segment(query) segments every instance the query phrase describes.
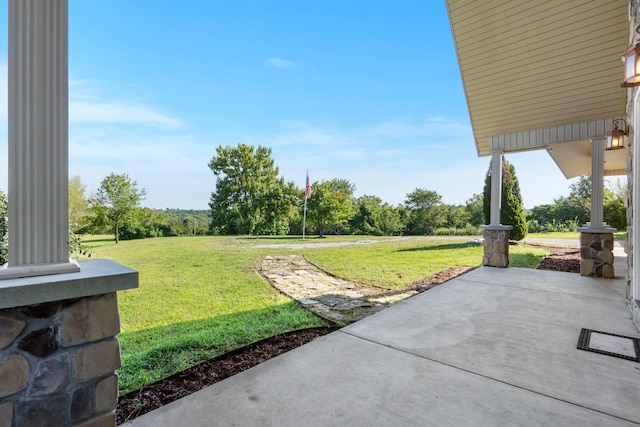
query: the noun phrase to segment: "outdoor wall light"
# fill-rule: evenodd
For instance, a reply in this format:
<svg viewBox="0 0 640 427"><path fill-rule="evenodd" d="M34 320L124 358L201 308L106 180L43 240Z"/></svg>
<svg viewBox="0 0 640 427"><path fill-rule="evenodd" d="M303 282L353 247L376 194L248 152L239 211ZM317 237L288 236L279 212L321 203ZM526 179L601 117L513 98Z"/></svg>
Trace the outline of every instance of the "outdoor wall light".
<svg viewBox="0 0 640 427"><path fill-rule="evenodd" d="M632 87L640 85L640 42L630 48L623 54L622 59L625 64L625 79L621 86L622 87Z"/></svg>
<svg viewBox="0 0 640 427"><path fill-rule="evenodd" d="M625 65L625 77L624 81L621 85L621 87L632 87L640 85L640 43L636 43L634 38L634 44L625 52L623 54L621 58ZM636 27L636 34L640 34L640 26Z"/></svg>
<svg viewBox="0 0 640 427"><path fill-rule="evenodd" d="M607 139L606 142L605 150L615 150L625 148L626 140L628 136L628 127L627 122L623 119L614 119L613 122L614 129L606 134ZM620 122L624 123L623 129L619 129Z"/></svg>

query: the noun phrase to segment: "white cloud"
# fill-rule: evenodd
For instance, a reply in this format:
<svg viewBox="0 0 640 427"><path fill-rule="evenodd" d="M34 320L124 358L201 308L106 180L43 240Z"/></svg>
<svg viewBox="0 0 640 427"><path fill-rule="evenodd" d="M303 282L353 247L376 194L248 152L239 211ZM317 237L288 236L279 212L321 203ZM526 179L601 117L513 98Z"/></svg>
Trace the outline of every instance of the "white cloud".
<svg viewBox="0 0 640 427"><path fill-rule="evenodd" d="M320 181L337 177L347 179L357 185L357 196L366 194L375 195L392 204L398 204L404 201L406 194L419 187L436 191L442 195L445 203L462 204L474 194L482 192L485 176L490 158L477 158L471 129L468 124L441 117L429 117L418 120L406 118L392 119L359 127L349 128L331 127L302 122L288 122L280 132L266 135L238 135L236 140L251 144L271 147L276 164L285 178L296 182L298 186L304 186L305 172L308 168L311 181ZM507 155L507 159L515 165L526 207L532 207L539 204L552 202L553 198L567 194L570 182L564 178L545 151Z"/></svg>
<svg viewBox="0 0 640 427"><path fill-rule="evenodd" d="M148 105L122 100L104 100L98 94L99 90L95 84L87 80L69 79L69 119L71 123L103 123L140 124L174 129L183 125L181 120L159 111ZM8 94L8 66L6 62L0 64L0 119L6 120L7 116ZM1 125L6 127L6 123Z"/></svg>
<svg viewBox="0 0 640 427"><path fill-rule="evenodd" d="M69 120L73 123L109 123L132 124L140 124L167 127L168 128L179 128L182 124L181 120L167 115L155 110L154 108L142 105L132 105L122 102L103 102L93 100L89 101L69 101Z"/></svg>
<svg viewBox="0 0 640 427"><path fill-rule="evenodd" d="M278 68L289 69L297 67L297 63L296 62L279 58L271 57L273 58L267 58L265 61L265 65L268 67Z"/></svg>
<svg viewBox="0 0 640 427"><path fill-rule="evenodd" d="M392 204L402 203L407 193L418 187L435 190L442 195L444 203L464 203L472 194L481 192L490 158L477 158L471 130L468 124L441 117L429 117L420 119L396 118L358 127L327 126L301 121L283 123L280 131L263 134L235 132L221 129L218 135L189 135L184 133L181 120L144 103L101 96L100 85L94 82L72 79L70 83L70 176L79 175L91 191L97 189L102 179L111 172L127 173L148 191L144 206L159 208L172 207L206 209L210 194L215 185L215 178L206 165L216 150L210 141L236 141L273 148L273 157L283 176L303 187L307 168L313 182L337 177L347 179L356 184L358 196L365 194L375 195ZM558 196L568 194L569 184L546 153L540 151L506 155L507 159L515 165L525 205L529 207L550 202ZM0 124L0 171L0 189L6 190L7 147L6 143L7 65L0 62L0 117L5 124ZM283 68L294 67L295 63L277 58L269 58L266 65Z"/></svg>
<svg viewBox="0 0 640 427"><path fill-rule="evenodd" d="M100 84L85 80L70 79L69 128L69 176L79 175L89 189L95 191L103 178L111 172L126 173L139 182L139 186L147 189L147 199L144 204L151 207L178 207L206 209L209 194L213 186L213 180L207 166L207 162L211 155L204 147L194 143L188 135L176 133L182 127L182 121L144 103L104 97L100 95ZM0 189L6 192L7 186L7 91L7 64L0 64L0 164Z"/></svg>
<svg viewBox="0 0 640 427"><path fill-rule="evenodd" d="M154 208L165 208L206 209L210 194L214 187L215 179L207 164L213 153L210 148L193 140L189 135L161 132L153 134L128 127L114 126L97 127L84 125L71 133L69 152L69 176L79 175L90 191L95 191L104 177L111 173L125 173L138 182L139 187L146 189L147 195L143 205Z"/></svg>
<svg viewBox="0 0 640 427"><path fill-rule="evenodd" d="M89 80L70 78L69 83L69 123L97 123L146 125L174 129L182 126L182 120L164 113L155 108L144 103L121 99L106 98L100 94L100 84Z"/></svg>

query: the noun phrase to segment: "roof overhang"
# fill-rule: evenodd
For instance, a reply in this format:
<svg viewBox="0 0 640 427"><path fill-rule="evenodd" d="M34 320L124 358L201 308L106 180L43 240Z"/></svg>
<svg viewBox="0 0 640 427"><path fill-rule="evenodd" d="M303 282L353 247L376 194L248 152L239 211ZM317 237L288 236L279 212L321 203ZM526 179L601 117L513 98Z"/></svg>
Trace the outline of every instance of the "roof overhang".
<svg viewBox="0 0 640 427"><path fill-rule="evenodd" d="M630 36L628 10L628 0L602 0L595 2L586 2L579 0L555 0L543 2L496 0L475 1L465 0L446 0L478 154L483 157L498 149L505 152L547 148L552 144L570 143L560 148L555 146L550 152L567 177L574 174L573 169L564 159L588 150L579 147L589 144L589 138L603 137L605 132L610 129L612 119L626 115L627 90L620 87L623 77L623 66L619 58L628 46ZM557 134L589 122L602 124L602 133L585 138L573 137L554 142L537 136L545 130ZM517 135L501 148L494 141L508 135ZM609 170L625 168L625 164L617 165ZM553 152L568 154L562 156Z"/></svg>
<svg viewBox="0 0 640 427"><path fill-rule="evenodd" d="M541 149L546 149L567 179L582 175L591 172L591 158L592 140L606 139L606 134L614 128L611 119L598 119L588 121L498 135L490 137L489 146L491 152L511 152ZM605 151L604 175L621 175L626 174L626 159L629 148L627 145L624 149Z"/></svg>

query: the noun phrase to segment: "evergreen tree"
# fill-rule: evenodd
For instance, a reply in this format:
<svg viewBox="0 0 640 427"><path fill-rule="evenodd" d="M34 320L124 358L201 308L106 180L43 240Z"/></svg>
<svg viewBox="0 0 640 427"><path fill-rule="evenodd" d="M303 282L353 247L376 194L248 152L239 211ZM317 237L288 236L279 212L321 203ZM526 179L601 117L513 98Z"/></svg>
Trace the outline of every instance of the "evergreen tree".
<svg viewBox="0 0 640 427"><path fill-rule="evenodd" d="M519 183L515 173L515 168L511 163L510 165L503 156L502 161L502 187L501 208L500 215L502 224L514 226L510 233L510 239L518 241L523 239L527 233L527 224L523 206L522 197L520 192ZM491 166L490 164L485 180L485 184L483 194L483 205L486 225L490 223L491 189Z"/></svg>

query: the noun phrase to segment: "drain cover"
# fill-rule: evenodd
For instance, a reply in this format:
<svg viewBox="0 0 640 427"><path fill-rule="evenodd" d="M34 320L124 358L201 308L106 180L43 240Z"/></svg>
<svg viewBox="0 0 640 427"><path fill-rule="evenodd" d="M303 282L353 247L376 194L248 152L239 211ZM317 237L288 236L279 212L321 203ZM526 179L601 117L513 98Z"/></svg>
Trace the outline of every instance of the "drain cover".
<svg viewBox="0 0 640 427"><path fill-rule="evenodd" d="M625 359L633 361L640 362L640 339L609 333L586 329L581 330L577 348L582 350L594 352L607 355Z"/></svg>

